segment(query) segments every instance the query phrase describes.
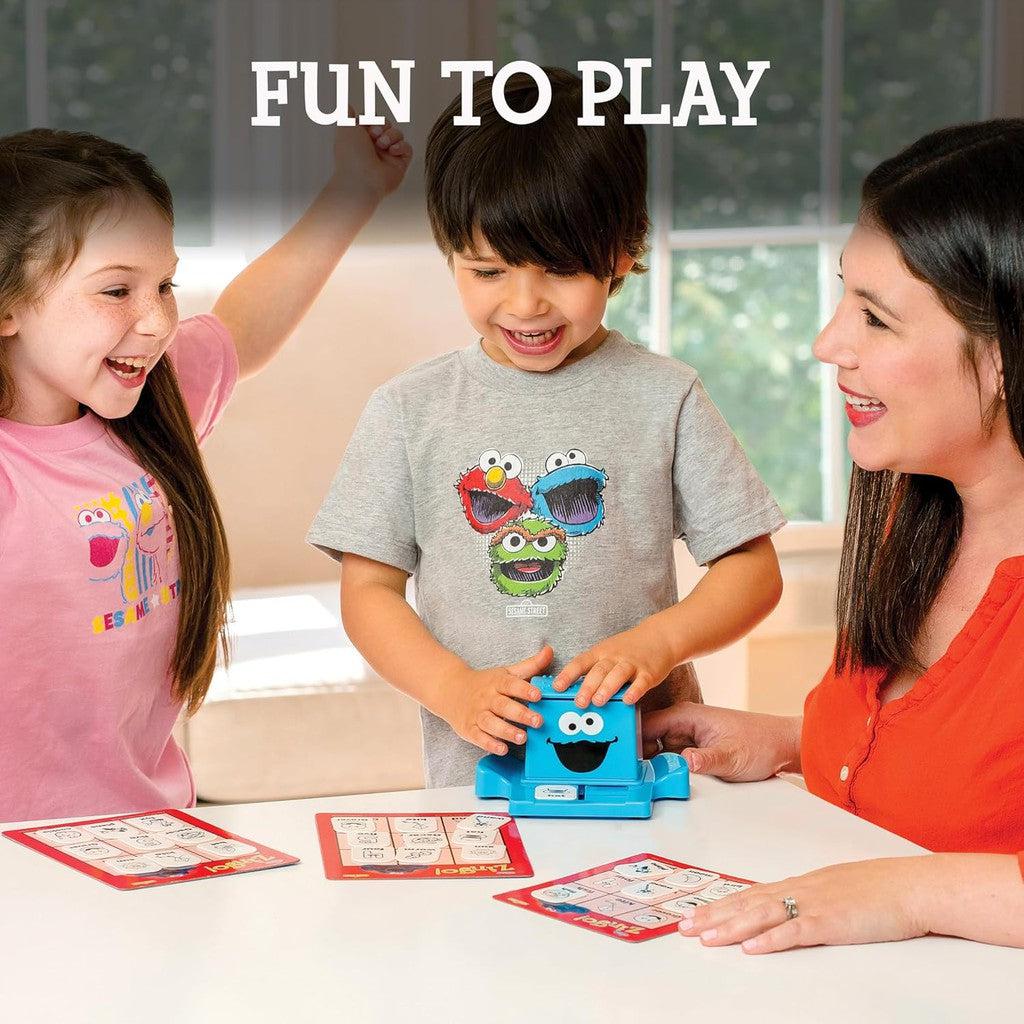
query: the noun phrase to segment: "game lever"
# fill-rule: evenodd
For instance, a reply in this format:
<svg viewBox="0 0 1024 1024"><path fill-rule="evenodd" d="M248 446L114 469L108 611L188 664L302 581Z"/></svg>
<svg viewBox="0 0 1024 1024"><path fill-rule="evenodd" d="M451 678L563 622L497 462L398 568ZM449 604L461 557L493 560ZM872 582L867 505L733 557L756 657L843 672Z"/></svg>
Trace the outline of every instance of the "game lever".
<svg viewBox="0 0 1024 1024"><path fill-rule="evenodd" d="M509 814L518 816L614 818L650 818L654 799L686 799L690 797L689 772L685 759L675 753L661 753L649 760L642 759L639 708L623 703L624 685L604 707L577 708L574 702L582 680L560 693L552 688L553 676L536 676L531 681L541 692L540 700L532 703L543 719L542 727L526 729L525 759L513 754L484 756L476 768L476 795L481 798L507 798Z"/></svg>

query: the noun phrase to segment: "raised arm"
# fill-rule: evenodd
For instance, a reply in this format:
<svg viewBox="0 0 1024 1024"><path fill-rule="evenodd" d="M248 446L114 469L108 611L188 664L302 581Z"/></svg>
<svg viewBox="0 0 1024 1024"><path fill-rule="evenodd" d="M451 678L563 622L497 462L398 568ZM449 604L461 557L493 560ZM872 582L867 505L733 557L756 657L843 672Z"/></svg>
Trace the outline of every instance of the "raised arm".
<svg viewBox="0 0 1024 1024"><path fill-rule="evenodd" d="M238 353L240 378L251 376L263 369L278 353L317 297L332 271L382 199L399 185L411 160L412 151L397 128L388 126L338 128L336 136L334 175L296 224L274 245L244 269L227 286L212 310L225 324L232 334Z"/></svg>

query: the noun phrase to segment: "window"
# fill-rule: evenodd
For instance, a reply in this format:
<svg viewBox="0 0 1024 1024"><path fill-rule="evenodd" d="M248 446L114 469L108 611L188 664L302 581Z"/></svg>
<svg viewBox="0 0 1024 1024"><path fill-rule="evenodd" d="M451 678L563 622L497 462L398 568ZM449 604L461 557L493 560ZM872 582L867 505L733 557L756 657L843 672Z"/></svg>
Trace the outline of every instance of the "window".
<svg viewBox="0 0 1024 1024"><path fill-rule="evenodd" d="M754 96L758 127L649 127L652 225L649 275L631 278L609 307L609 323L653 349L692 363L791 520L837 522L843 515L850 465L845 451L846 421L831 372L814 361L810 344L838 301L837 260L857 209L860 180L876 163L936 126L988 116L993 36L991 3L954 0L826 0L798 5L779 0L631 0L501 0L497 6L497 60L526 59L575 69L578 60L651 56L655 67L648 108L680 98L679 60L731 61L773 60ZM724 113L733 112L719 91Z"/></svg>

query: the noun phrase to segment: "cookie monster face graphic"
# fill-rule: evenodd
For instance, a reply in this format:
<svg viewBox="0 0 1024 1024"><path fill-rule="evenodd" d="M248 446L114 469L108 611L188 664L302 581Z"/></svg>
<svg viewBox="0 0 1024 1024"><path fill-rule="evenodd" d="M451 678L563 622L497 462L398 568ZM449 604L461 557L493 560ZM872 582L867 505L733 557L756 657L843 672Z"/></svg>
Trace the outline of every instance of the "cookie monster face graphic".
<svg viewBox="0 0 1024 1024"><path fill-rule="evenodd" d="M549 456L545 465L546 473L536 481L531 489L533 511L557 524L570 537L582 536L591 533L600 526L604 518L603 490L608 479L604 472L588 465L586 456L580 449L570 449L567 453L555 452Z"/></svg>
<svg viewBox="0 0 1024 1024"><path fill-rule="evenodd" d="M580 774L594 772L603 764L611 746L618 741L618 735L606 738L604 717L596 711L587 710L582 712L569 711L562 713L558 720L559 739L547 738L547 743L552 746L562 766L571 772Z"/></svg>
<svg viewBox="0 0 1024 1024"><path fill-rule="evenodd" d="M519 478L523 468L521 459L515 454L502 455L495 449L484 451L477 466L464 472L456 486L467 520L477 533L488 534L494 532L531 509L531 495Z"/></svg>
<svg viewBox="0 0 1024 1024"><path fill-rule="evenodd" d="M567 553L565 532L547 521L533 517L526 517L503 528L495 537L490 546L490 578L502 594L518 597L535 597L552 590L560 580Z"/></svg>

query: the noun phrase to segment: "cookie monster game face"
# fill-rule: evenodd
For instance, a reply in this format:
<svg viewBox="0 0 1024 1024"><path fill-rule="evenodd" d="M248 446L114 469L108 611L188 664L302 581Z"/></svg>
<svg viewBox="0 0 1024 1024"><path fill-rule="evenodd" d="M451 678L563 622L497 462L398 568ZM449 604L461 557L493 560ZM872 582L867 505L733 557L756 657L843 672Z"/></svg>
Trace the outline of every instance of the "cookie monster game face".
<svg viewBox="0 0 1024 1024"><path fill-rule="evenodd" d="M638 778L639 751L637 735L638 719L635 708L614 700L600 708L579 709L573 703L579 684L564 693L552 694L543 692L542 700L531 705L542 715L544 723L540 728L527 730L524 777L533 781L571 784L631 782Z"/></svg>

